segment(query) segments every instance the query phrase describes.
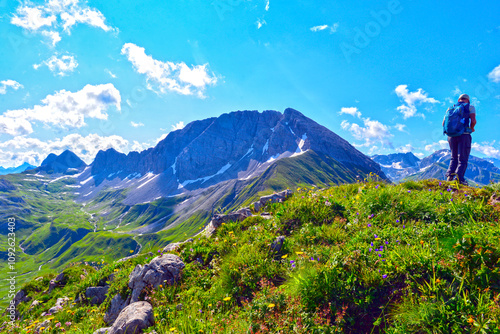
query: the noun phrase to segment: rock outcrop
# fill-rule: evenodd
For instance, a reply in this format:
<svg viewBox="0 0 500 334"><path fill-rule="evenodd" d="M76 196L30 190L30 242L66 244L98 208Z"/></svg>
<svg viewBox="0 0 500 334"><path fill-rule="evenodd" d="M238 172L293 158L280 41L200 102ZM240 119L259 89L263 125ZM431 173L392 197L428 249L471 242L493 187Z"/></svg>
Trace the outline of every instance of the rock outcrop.
<svg viewBox="0 0 500 334"><path fill-rule="evenodd" d="M129 281L128 285L131 290L132 288L131 303L139 301L143 289L147 286L154 288L156 288L161 284L166 284L171 285L180 280L181 271L185 266L182 260L177 256L173 254L164 254L164 255L154 258L150 263L143 266L141 265L137 265L129 276Z"/></svg>
<svg viewBox="0 0 500 334"><path fill-rule="evenodd" d="M124 299L122 297L120 294L116 294L112 299L103 319L108 325L112 325L120 313L130 302L130 296Z"/></svg>
<svg viewBox="0 0 500 334"><path fill-rule="evenodd" d="M49 288L48 293L51 293L54 288L64 286L66 283L66 281L64 273L60 273L53 279L49 282Z"/></svg>
<svg viewBox="0 0 500 334"><path fill-rule="evenodd" d="M30 301L31 299L23 289L20 289L16 294L13 299L9 306L4 313L4 314L12 312L14 312L14 315L17 319L19 316L18 305L21 303ZM12 306L14 307L12 309L11 305Z"/></svg>
<svg viewBox="0 0 500 334"><path fill-rule="evenodd" d="M86 289L85 293L85 297L89 300L90 304L95 305L99 305L103 303L106 298L109 288L109 286L99 286L97 287L90 287Z"/></svg>
<svg viewBox="0 0 500 334"><path fill-rule="evenodd" d="M144 329L153 326L155 322L154 319L153 309L150 303L143 301L136 302L129 305L122 310L111 328L106 329L108 334L130 334L143 333Z"/></svg>
<svg viewBox="0 0 500 334"><path fill-rule="evenodd" d="M285 240L285 236L280 236L276 238L270 246L270 252L274 254L279 254L281 251Z"/></svg>
<svg viewBox="0 0 500 334"><path fill-rule="evenodd" d="M211 221L206 227L202 233L207 236L211 236L222 224L231 221L242 221L252 215L251 211L247 208L243 208L233 213L225 214L218 214L214 215Z"/></svg>
<svg viewBox="0 0 500 334"><path fill-rule="evenodd" d="M177 250L182 244L191 242L195 241L191 238L190 238L183 242L178 242L169 244L163 248L163 252L171 252Z"/></svg>
<svg viewBox="0 0 500 334"><path fill-rule="evenodd" d="M255 211L259 211L268 204L271 203L281 202L285 200L293 194L293 192L292 191L287 189L281 192L272 194L267 196L264 196L259 199L259 201L253 203L252 205Z"/></svg>
<svg viewBox="0 0 500 334"><path fill-rule="evenodd" d="M48 310L48 313L53 314L54 314L62 310L64 305L70 300L68 297L61 297L63 298L58 298L55 305Z"/></svg>

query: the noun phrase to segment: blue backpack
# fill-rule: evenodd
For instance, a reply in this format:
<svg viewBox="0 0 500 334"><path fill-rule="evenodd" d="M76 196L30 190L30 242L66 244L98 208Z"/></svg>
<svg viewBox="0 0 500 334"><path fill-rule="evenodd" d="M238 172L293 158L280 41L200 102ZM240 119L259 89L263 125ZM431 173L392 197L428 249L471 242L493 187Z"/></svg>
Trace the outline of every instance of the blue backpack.
<svg viewBox="0 0 500 334"><path fill-rule="evenodd" d="M444 122L443 133L451 137L456 137L462 135L469 126L469 103L460 102L447 109Z"/></svg>

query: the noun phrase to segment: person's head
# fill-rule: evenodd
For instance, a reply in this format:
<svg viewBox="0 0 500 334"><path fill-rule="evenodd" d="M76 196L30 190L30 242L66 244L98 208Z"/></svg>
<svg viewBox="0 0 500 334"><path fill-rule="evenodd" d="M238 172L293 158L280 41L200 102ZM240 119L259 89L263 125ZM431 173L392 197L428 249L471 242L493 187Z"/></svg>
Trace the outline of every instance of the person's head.
<svg viewBox="0 0 500 334"><path fill-rule="evenodd" d="M459 96L458 102L463 102L470 103L470 99L468 95L467 94L463 94Z"/></svg>

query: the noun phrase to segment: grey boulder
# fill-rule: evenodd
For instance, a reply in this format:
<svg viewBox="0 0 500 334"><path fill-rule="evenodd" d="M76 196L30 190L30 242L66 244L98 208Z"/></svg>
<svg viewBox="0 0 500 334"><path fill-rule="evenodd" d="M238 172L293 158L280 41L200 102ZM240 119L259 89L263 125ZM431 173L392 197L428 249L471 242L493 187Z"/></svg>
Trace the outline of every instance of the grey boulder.
<svg viewBox="0 0 500 334"><path fill-rule="evenodd" d="M259 199L259 201L253 203L254 209L256 211L258 211L263 208L266 204L271 203L281 202L283 201L292 195L292 191L287 189L281 192L272 194L267 196L264 196Z"/></svg>
<svg viewBox="0 0 500 334"><path fill-rule="evenodd" d="M129 276L129 281L128 285L130 289L132 289L131 303L134 303L138 301L143 290L146 286L153 288L157 288L161 284L167 284L171 285L180 280L181 271L183 270L185 266L182 260L177 256L173 254L165 254L155 258L148 264L144 265L137 265Z"/></svg>
<svg viewBox="0 0 500 334"><path fill-rule="evenodd" d="M231 221L236 222L240 222L249 217L253 215L249 208L243 208L235 212L227 214L218 214L214 215L210 223L208 224L203 233L207 236L211 236L223 223L226 223Z"/></svg>
<svg viewBox="0 0 500 334"><path fill-rule="evenodd" d="M113 324L113 323L116 319L120 313L130 302L130 296L127 297L129 298L123 299L120 294L116 294L112 299L108 308L104 316L103 320L109 325Z"/></svg>
<svg viewBox="0 0 500 334"><path fill-rule="evenodd" d="M86 298L90 301L90 304L95 305L99 305L103 303L106 298L106 294L108 293L109 287L110 286L99 286L97 287L90 287L86 289L85 294Z"/></svg>
<svg viewBox="0 0 500 334"><path fill-rule="evenodd" d="M63 298L58 298L55 305L47 311L51 314L54 314L62 310L64 305L70 300L68 297L61 297Z"/></svg>
<svg viewBox="0 0 500 334"><path fill-rule="evenodd" d="M114 323L112 327L108 329L107 334L128 334L143 333L144 329L146 329L154 325L154 320L153 309L150 303L143 301L132 303L123 309Z"/></svg>

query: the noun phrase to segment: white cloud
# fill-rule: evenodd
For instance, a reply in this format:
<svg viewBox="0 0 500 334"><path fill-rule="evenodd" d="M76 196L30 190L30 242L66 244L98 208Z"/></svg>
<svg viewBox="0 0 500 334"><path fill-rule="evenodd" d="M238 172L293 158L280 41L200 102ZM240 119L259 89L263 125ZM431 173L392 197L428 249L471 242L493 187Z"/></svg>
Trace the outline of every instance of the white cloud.
<svg viewBox="0 0 500 334"><path fill-rule="evenodd" d="M78 24L84 24L107 31L116 30L109 26L105 23L106 19L102 13L98 10L87 6L86 1L74 0L45 0L43 4L36 6L28 1L18 7L11 20L11 24L21 27L32 32L39 32L43 35L50 38L52 42L52 46L55 46L61 39L59 32L63 31L70 35L72 27ZM49 26L52 30L39 30Z"/></svg>
<svg viewBox="0 0 500 334"><path fill-rule="evenodd" d="M185 125L183 121L181 121L176 124L171 126L172 130L173 131L182 129L186 126Z"/></svg>
<svg viewBox="0 0 500 334"><path fill-rule="evenodd" d="M324 30L328 28L328 25L318 25L320 26L315 26L310 28L311 31L315 32Z"/></svg>
<svg viewBox="0 0 500 334"><path fill-rule="evenodd" d="M86 125L85 118L107 119L108 116L106 111L110 106L115 106L117 110L121 110L121 97L119 91L111 84L104 84L95 86L87 85L81 90L75 93L64 90L58 91L53 95L49 95L41 101L43 103L30 108L15 110L9 110L0 116L0 133L6 133L12 135L28 134L33 132L32 126L32 122L38 122L63 128L79 128Z"/></svg>
<svg viewBox="0 0 500 334"><path fill-rule="evenodd" d="M138 141L134 140L132 145L131 147L131 151L141 152L142 151L152 146L147 143L139 143Z"/></svg>
<svg viewBox="0 0 500 334"><path fill-rule="evenodd" d="M129 152L129 142L125 139L117 135L107 136L100 136L96 134L91 134L84 136L77 134L71 134L61 138L57 138L53 140L43 141L37 138L33 138L24 136L19 136L7 141L0 142L0 165L5 166L17 166L25 162L35 165L39 165L46 157L50 153L60 154L67 149L71 150L87 163L91 163L99 150L106 150L110 148L114 148L118 151L125 152Z"/></svg>
<svg viewBox="0 0 500 334"><path fill-rule="evenodd" d="M157 144L168 136L168 133L165 133L163 134L158 138L155 140L155 145Z"/></svg>
<svg viewBox="0 0 500 334"><path fill-rule="evenodd" d="M439 141L425 146L425 151L432 152L439 150L445 149L449 149L449 145L448 141L444 140L439 140Z"/></svg>
<svg viewBox="0 0 500 334"><path fill-rule="evenodd" d="M414 151L415 149L411 144L407 144L404 146L402 146L395 149L397 152L402 153L406 153Z"/></svg>
<svg viewBox="0 0 500 334"><path fill-rule="evenodd" d="M265 10L268 11L270 6L270 0L267 0L266 3Z"/></svg>
<svg viewBox="0 0 500 334"><path fill-rule="evenodd" d="M364 127L359 125L355 123L350 123L347 121L342 121L341 126L344 130L348 130L353 136L355 138L359 140L363 140L365 143L357 146L373 146L374 143L379 142L386 144L390 144L387 139L393 136L389 131L389 127L385 125L378 121L370 120L370 118L363 118Z"/></svg>
<svg viewBox="0 0 500 334"><path fill-rule="evenodd" d="M0 115L0 133L8 134L13 136L20 135L28 134L33 132L33 129L31 123L25 119L13 117L7 117L3 115Z"/></svg>
<svg viewBox="0 0 500 334"><path fill-rule="evenodd" d="M404 124L398 124L400 123L397 124L393 127L399 131L404 132L408 132L406 131L405 131L406 125Z"/></svg>
<svg viewBox="0 0 500 334"><path fill-rule="evenodd" d="M51 46L54 47L60 40L61 42L61 38L59 33L54 31L43 31L40 33L44 36L49 38L51 42Z"/></svg>
<svg viewBox="0 0 500 334"><path fill-rule="evenodd" d="M64 30L68 32L70 31L71 27L79 23L83 23L95 27L100 28L106 32L112 29L105 24L105 18L101 12L93 9L87 8L83 8L74 7L69 11L65 11L61 13L60 18L64 21L63 26Z"/></svg>
<svg viewBox="0 0 500 334"><path fill-rule="evenodd" d="M483 144L473 143L471 148L477 152L484 154L487 157L495 158L500 159L500 150L494 147L493 145L495 145L495 141L491 142L493 143L481 143Z"/></svg>
<svg viewBox="0 0 500 334"><path fill-rule="evenodd" d="M418 153L413 152L414 155L421 159L424 158L425 154L420 152Z"/></svg>
<svg viewBox="0 0 500 334"><path fill-rule="evenodd" d="M263 25L267 24L265 20L261 19L259 19L256 21L257 29L260 29Z"/></svg>
<svg viewBox="0 0 500 334"><path fill-rule="evenodd" d="M0 95L2 95L6 94L7 90L7 88L12 88L13 90L17 90L21 88L25 88L19 82L12 80L8 79L10 80L6 80L0 81Z"/></svg>
<svg viewBox="0 0 500 334"><path fill-rule="evenodd" d="M109 70L110 69L105 69L105 72L112 78L117 78L117 75L116 75Z"/></svg>
<svg viewBox="0 0 500 334"><path fill-rule="evenodd" d="M141 122L138 123L131 121L131 126L135 127L135 128L144 126L145 125Z"/></svg>
<svg viewBox="0 0 500 334"><path fill-rule="evenodd" d="M43 27L48 26L52 26L56 20L56 16L51 14L47 12L43 6L36 7L22 6L22 5L17 8L16 13L12 18L11 23L15 25L31 31L35 31Z"/></svg>
<svg viewBox="0 0 500 334"><path fill-rule="evenodd" d="M344 114L348 114L352 116L360 118L361 117L361 113L358 109L357 107L342 107L340 112L339 113L340 115Z"/></svg>
<svg viewBox="0 0 500 334"><path fill-rule="evenodd" d="M396 87L395 91L397 95L401 100L404 104L398 107L397 106L397 110L402 113L405 119L412 117L419 116L425 118L424 114L418 114L416 106L425 103L430 103L432 104L439 103L439 101L433 98L429 98L427 93L420 88L414 92L410 92L407 85L400 85Z"/></svg>
<svg viewBox="0 0 500 334"><path fill-rule="evenodd" d="M55 75L64 76L74 71L75 68L78 67L78 63L73 56L68 55L64 55L59 58L54 54L52 57L42 63L33 65L34 68L37 69L44 65L48 67L51 72Z"/></svg>
<svg viewBox="0 0 500 334"><path fill-rule="evenodd" d="M493 81L494 82L499 83L500 81L500 65L499 65L493 69L488 75L489 80Z"/></svg>
<svg viewBox="0 0 500 334"><path fill-rule="evenodd" d="M207 86L215 85L217 81L216 77L209 74L207 68L208 64L194 66L190 68L183 62L178 63L168 62L164 62L154 59L145 53L145 49L134 44L126 42L121 51L132 64L137 72L141 74L145 74L148 82L148 89L155 91L157 89L160 93L173 92L183 95L196 95L203 99L203 94ZM155 90L152 84L156 86Z"/></svg>
<svg viewBox="0 0 500 334"><path fill-rule="evenodd" d="M339 26L339 23L334 23L334 24L330 26L328 25L320 25L312 27L309 29L313 32L317 32L322 31L329 29L330 33L335 33L337 30Z"/></svg>

